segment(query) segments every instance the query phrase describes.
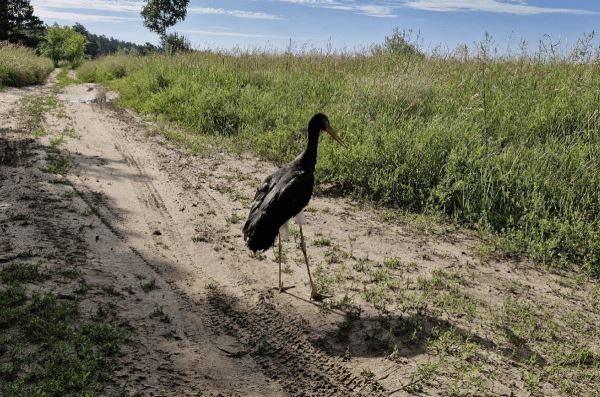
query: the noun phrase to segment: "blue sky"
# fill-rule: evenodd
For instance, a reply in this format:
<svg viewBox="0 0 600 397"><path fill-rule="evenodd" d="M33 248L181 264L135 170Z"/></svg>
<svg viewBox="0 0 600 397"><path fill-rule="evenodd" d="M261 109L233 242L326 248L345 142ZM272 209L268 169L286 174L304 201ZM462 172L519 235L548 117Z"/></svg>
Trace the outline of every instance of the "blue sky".
<svg viewBox="0 0 600 397"><path fill-rule="evenodd" d="M325 47L329 42L333 48L355 50L380 42L396 27L419 32L420 42L425 50L433 50L437 45L453 49L459 44L472 44L481 40L487 31L493 36L498 47L503 49L510 45L516 49L522 37L535 44L547 33L553 42L572 44L584 33L600 28L600 1L590 0L340 0L190 0L187 19L172 29L187 36L196 48L231 48L235 46L275 49L284 49L291 39L298 46ZM157 36L143 27L139 11L144 2L140 0L31 0L36 14L49 24L71 25L79 21L92 32L140 43L158 41Z"/></svg>

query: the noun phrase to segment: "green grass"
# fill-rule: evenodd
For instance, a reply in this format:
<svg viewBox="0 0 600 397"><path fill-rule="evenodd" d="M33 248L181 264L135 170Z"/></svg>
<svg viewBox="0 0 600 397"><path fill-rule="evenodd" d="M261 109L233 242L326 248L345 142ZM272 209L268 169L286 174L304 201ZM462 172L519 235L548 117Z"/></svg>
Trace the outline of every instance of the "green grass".
<svg viewBox="0 0 600 397"><path fill-rule="evenodd" d="M52 111L60 112L65 110L55 95L49 95L47 96L42 96L26 97L21 100L19 112L20 123L25 130L30 131L34 137L38 138L47 134L44 129L45 113Z"/></svg>
<svg viewBox="0 0 600 397"><path fill-rule="evenodd" d="M49 59L37 56L33 50L28 48L12 44L0 43L0 89L4 86L22 86L43 83L49 74L53 69L52 63Z"/></svg>
<svg viewBox="0 0 600 397"><path fill-rule="evenodd" d="M60 89L65 87L69 85L80 83L80 82L77 78L73 79L71 79L68 75L70 68L68 67L62 67L60 71L57 75L56 77L58 81L58 82L55 87Z"/></svg>
<svg viewBox="0 0 600 397"><path fill-rule="evenodd" d="M48 166L46 170L47 171L51 173L62 175L66 174L70 167L70 162L68 158L62 156L58 156L52 160Z"/></svg>
<svg viewBox="0 0 600 397"><path fill-rule="evenodd" d="M492 60L376 55L325 55L317 51L298 55L282 54L198 52L173 56L157 55L143 58L120 55L82 64L77 75L84 81L105 82L121 92L119 103L160 122L167 122L181 131L176 140L184 145L195 136L225 137L242 149L249 148L259 156L280 163L288 161L303 149L306 124L312 113L323 111L349 146L345 151L323 137L317 171L317 182L335 183L343 192L414 213L438 214L464 225L492 232L494 248L502 253L525 255L548 264L576 263L600 275L600 124L597 110L600 99L600 65L578 64L555 59L539 62L530 57Z"/></svg>
<svg viewBox="0 0 600 397"><path fill-rule="evenodd" d="M127 338L127 333L113 326L107 316L101 316L100 307L97 314L91 318L84 318L79 311L79 300L63 299L53 293L31 292L23 283L41 282L53 276L36 265L14 262L5 266L0 273L3 285L0 285L0 394L7 397L18 396L91 396L101 394L110 381L114 368L114 357L120 352L120 348Z"/></svg>

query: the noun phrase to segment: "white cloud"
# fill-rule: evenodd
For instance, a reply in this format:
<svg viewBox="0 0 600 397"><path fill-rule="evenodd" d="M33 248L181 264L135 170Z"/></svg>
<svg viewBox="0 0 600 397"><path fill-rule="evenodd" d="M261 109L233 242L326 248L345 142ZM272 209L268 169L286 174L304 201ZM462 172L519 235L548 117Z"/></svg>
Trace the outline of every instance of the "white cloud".
<svg viewBox="0 0 600 397"><path fill-rule="evenodd" d="M44 20L54 20L80 22L95 22L116 23L120 23L139 19L139 18L103 15L89 14L70 12L62 12L53 10L38 6L34 8L34 14Z"/></svg>
<svg viewBox="0 0 600 397"><path fill-rule="evenodd" d="M406 7L422 10L444 12L469 11L478 11L500 13L506 13L522 15L547 14L564 14L587 15L596 15L600 12L579 9L561 8L545 7L528 5L526 1L520 0L422 0L407 0L404 5Z"/></svg>
<svg viewBox="0 0 600 397"><path fill-rule="evenodd" d="M356 6L356 10L366 15L376 17L397 17L394 13L394 9L389 6L375 5L366 5L362 6Z"/></svg>
<svg viewBox="0 0 600 397"><path fill-rule="evenodd" d="M194 34L216 36L239 37L262 38L280 38L282 37L269 35L238 32L215 31L201 30L179 30L180 32Z"/></svg>
<svg viewBox="0 0 600 397"><path fill-rule="evenodd" d="M140 12L144 3L139 1L125 0L34 0L31 2L35 9L39 7L49 9L75 9L96 10L114 12Z"/></svg>
<svg viewBox="0 0 600 397"><path fill-rule="evenodd" d="M193 7L188 9L189 14L201 14L218 15L222 15L240 18L274 20L282 19L276 15L260 12L246 11L238 10L228 10L220 8Z"/></svg>
<svg viewBox="0 0 600 397"><path fill-rule="evenodd" d="M390 2L386 3L378 2L369 3L364 1L363 5L355 0L278 0L284 2L318 8L323 8L347 11L374 17L396 17L393 10L398 7L398 5L394 5Z"/></svg>
<svg viewBox="0 0 600 397"><path fill-rule="evenodd" d="M37 11L38 8L46 10L45 12L49 12L49 10L64 9L98 10L108 12L124 12L139 13L144 5L144 1L126 0L33 0L32 4ZM235 10L228 10L221 8L197 7L192 7L187 9L189 14L223 15L231 17L270 20L282 19L275 15L262 12ZM66 15L70 13L61 13Z"/></svg>
<svg viewBox="0 0 600 397"><path fill-rule="evenodd" d="M397 10L401 8L409 8L421 10L443 12L453 12L478 11L500 13L506 13L522 15L547 14L599 15L600 12L570 8L559 8L529 5L527 0L362 0L278 0L283 2L314 7L348 11L375 17L396 17Z"/></svg>

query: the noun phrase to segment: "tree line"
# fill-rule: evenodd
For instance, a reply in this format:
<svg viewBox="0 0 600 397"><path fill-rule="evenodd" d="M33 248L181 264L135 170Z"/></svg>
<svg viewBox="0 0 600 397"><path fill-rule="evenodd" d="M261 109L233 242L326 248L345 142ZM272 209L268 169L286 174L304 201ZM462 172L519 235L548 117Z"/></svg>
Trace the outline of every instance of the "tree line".
<svg viewBox="0 0 600 397"><path fill-rule="evenodd" d="M72 58L74 53L73 46L79 46L83 41L84 54L92 58L121 51L133 52L141 54L157 51L159 48L150 43L142 45L96 34L90 33L82 24L77 23L71 27L46 26L42 20L33 14L34 10L29 0L0 0L0 42L10 42L42 50L49 47L49 41L65 43L71 46L71 50L65 48L66 56ZM53 54L49 57L54 59L58 54L55 48ZM83 38L75 36L72 32L80 34Z"/></svg>

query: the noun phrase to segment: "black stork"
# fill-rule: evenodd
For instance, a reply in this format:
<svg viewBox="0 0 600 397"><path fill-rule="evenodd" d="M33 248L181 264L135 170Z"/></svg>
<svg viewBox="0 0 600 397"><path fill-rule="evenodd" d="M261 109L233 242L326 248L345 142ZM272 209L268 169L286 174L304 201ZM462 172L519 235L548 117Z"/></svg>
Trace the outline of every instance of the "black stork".
<svg viewBox="0 0 600 397"><path fill-rule="evenodd" d="M318 113L312 117L308 125L308 143L306 149L294 160L267 177L257 191L248 216L243 228L244 238L249 249L255 252L269 249L273 244L279 233L279 288L281 292L293 287L283 287L281 279L281 238L280 227L302 211L308 204L312 195L314 183L314 172L316 164L320 131L326 131L336 142L345 147L346 146L334 129L330 126L328 118L323 114ZM299 223L299 229L301 241L300 246L306 263L311 289L311 299L321 300L325 297L316 291L312 280L301 221Z"/></svg>

